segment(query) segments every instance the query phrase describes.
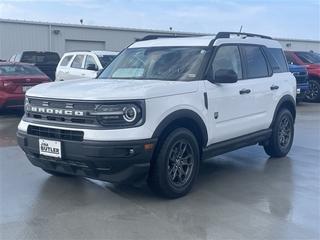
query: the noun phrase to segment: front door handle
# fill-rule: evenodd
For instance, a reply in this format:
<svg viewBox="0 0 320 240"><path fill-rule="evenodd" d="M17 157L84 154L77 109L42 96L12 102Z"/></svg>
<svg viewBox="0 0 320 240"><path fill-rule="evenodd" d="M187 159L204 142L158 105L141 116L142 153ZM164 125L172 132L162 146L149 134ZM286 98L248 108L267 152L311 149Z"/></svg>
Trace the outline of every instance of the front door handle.
<svg viewBox="0 0 320 240"><path fill-rule="evenodd" d="M272 90L276 90L279 89L279 86L275 85L273 85L269 88Z"/></svg>
<svg viewBox="0 0 320 240"><path fill-rule="evenodd" d="M252 91L249 89L243 89L238 92L241 94L248 94Z"/></svg>

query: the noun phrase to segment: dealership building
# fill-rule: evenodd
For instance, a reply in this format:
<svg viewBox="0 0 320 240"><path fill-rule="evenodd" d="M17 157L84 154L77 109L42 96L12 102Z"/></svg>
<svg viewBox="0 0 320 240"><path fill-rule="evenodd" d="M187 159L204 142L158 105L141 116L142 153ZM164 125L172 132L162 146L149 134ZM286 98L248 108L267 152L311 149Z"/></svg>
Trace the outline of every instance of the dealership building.
<svg viewBox="0 0 320 240"><path fill-rule="evenodd" d="M80 50L98 50L121 51L122 49L138 39L150 34L165 35L190 35L194 36L215 35L215 33L198 33L188 32L166 31L143 29L123 28L74 24L69 24L12 20L0 19L0 59L7 60L16 52L29 50L48 51L58 52L61 57L67 51ZM276 40L280 42L284 50L296 50L320 52L320 43L319 39L315 40L301 39L289 39L272 37Z"/></svg>

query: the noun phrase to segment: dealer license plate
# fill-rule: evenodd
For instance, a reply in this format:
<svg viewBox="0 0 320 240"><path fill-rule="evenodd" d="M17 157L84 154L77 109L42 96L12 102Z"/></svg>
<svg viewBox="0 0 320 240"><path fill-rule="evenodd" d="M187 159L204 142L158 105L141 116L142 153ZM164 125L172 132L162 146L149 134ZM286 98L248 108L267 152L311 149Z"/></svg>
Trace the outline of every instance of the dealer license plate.
<svg viewBox="0 0 320 240"><path fill-rule="evenodd" d="M56 157L61 158L61 142L59 141L55 141L43 139L39 139L39 147L40 155L43 155L52 157Z"/></svg>
<svg viewBox="0 0 320 240"><path fill-rule="evenodd" d="M31 88L33 86L22 86L23 93L24 92L25 92Z"/></svg>

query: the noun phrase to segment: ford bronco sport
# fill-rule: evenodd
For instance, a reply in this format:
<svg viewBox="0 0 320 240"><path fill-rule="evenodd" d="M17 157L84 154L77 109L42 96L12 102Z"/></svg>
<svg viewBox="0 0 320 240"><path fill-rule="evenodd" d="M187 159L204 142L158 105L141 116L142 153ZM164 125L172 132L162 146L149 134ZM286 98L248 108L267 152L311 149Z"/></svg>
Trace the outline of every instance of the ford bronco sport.
<svg viewBox="0 0 320 240"><path fill-rule="evenodd" d="M130 183L145 180L153 192L167 198L177 198L183 196L189 192L196 178L201 160L244 147L257 144L262 145L266 153L272 157L282 157L287 155L291 147L294 135L296 84L294 76L290 73L280 44L269 37L255 34L221 32L215 36L171 38L163 36L152 36L134 43L123 50L101 73L96 79L47 83L34 87L27 92L25 102L25 113L18 127L17 138L19 144L32 164L51 174L58 175L75 175L117 183Z"/></svg>

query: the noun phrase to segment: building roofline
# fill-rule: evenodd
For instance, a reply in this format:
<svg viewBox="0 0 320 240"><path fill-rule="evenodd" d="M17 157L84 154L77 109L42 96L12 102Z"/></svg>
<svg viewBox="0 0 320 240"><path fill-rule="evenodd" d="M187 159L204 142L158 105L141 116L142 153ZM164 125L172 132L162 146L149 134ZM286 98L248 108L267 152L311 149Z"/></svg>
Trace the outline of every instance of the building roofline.
<svg viewBox="0 0 320 240"><path fill-rule="evenodd" d="M30 24L46 26L59 26L64 27L62 26L68 27L68 26L81 28L100 29L109 30L126 31L130 31L143 32L159 34L191 34L195 36L214 35L216 34L212 33L199 33L193 32L173 31L148 29L132 28L119 27L103 26L92 25L76 24L61 23L51 22L29 21L25 20L21 20L5 19L0 18L0 22L14 23L21 24ZM304 41L309 42L320 43L320 40L306 39L282 38L280 37L271 37L275 40L286 41Z"/></svg>
<svg viewBox="0 0 320 240"><path fill-rule="evenodd" d="M169 34L189 34L202 36L205 34L201 33L189 32L175 31L157 30L149 29L129 28L120 27L102 26L93 25L77 24L60 23L52 22L44 22L34 21L20 20L4 19L0 18L0 22L14 23L21 24L29 24L47 26L59 26L64 27L62 26L69 27L87 28L94 29L114 30L123 31L148 32L148 33L152 32L156 33ZM204 35L213 35L208 33L207 33Z"/></svg>

